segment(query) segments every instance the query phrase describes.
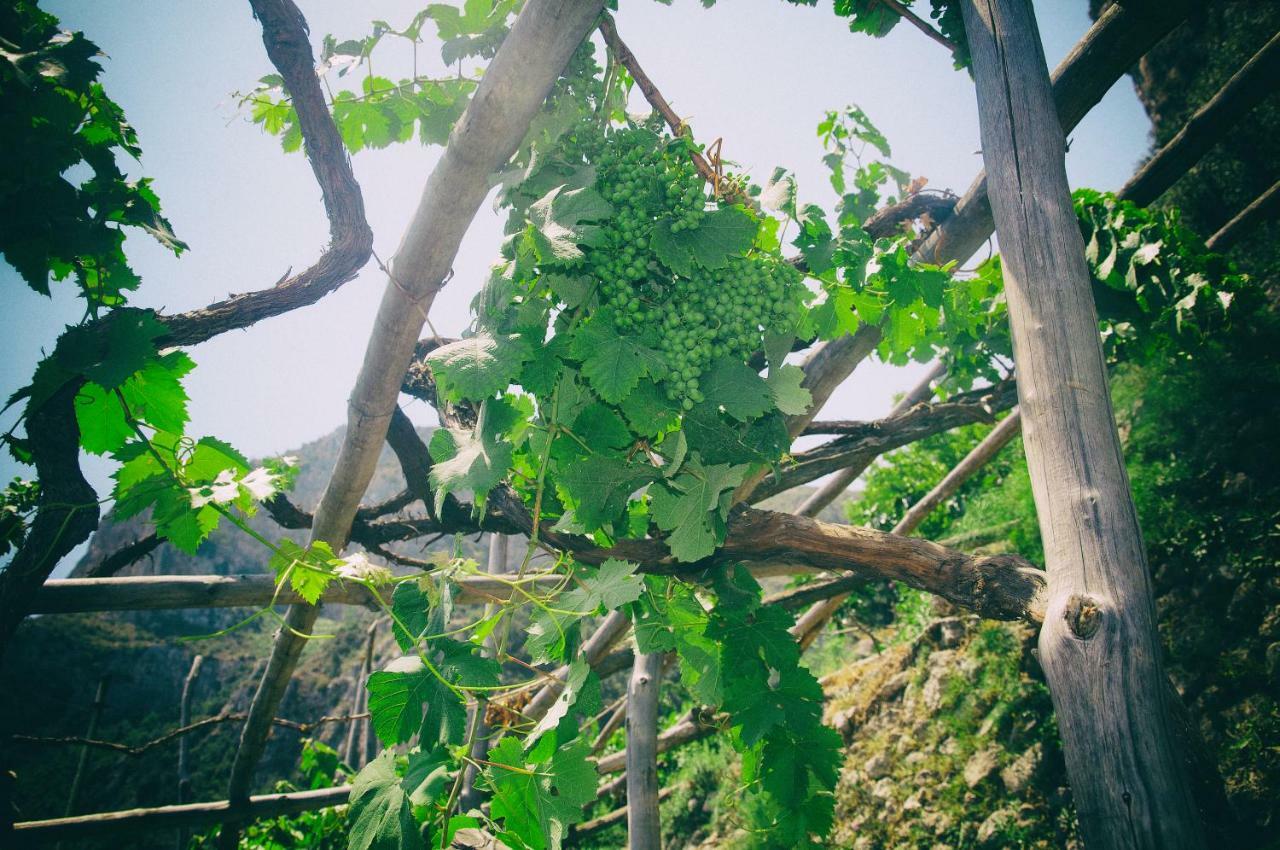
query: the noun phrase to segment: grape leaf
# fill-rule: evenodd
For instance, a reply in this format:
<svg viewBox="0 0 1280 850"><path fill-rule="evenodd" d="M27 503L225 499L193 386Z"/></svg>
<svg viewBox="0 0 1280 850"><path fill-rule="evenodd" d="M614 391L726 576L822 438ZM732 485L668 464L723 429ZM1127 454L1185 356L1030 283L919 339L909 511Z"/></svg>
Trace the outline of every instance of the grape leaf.
<svg viewBox="0 0 1280 850"><path fill-rule="evenodd" d="M424 845L421 833L414 819L409 799L396 772L395 751L388 749L360 770L353 781L347 818L350 825L348 840L348 850L422 850Z"/></svg>
<svg viewBox="0 0 1280 850"><path fill-rule="evenodd" d="M725 356L712 364L701 380L701 387L707 403L719 406L732 417L741 421L757 418L773 408L773 398L769 386L755 371L740 361Z"/></svg>
<svg viewBox="0 0 1280 850"><path fill-rule="evenodd" d="M810 391L802 386L805 375L802 369L792 364L785 364L771 371L767 381L774 403L784 415L801 415L807 412L813 401Z"/></svg>
<svg viewBox="0 0 1280 850"><path fill-rule="evenodd" d="M556 480L557 489L565 500L573 504L576 518L586 528L594 530L617 520L624 510L630 495L654 479L658 473L652 467L639 463L629 463L624 459L601 455L593 455L584 459L574 461Z"/></svg>
<svg viewBox="0 0 1280 850"><path fill-rule="evenodd" d="M532 235L540 257L546 263L569 263L582 258L581 244L592 245L598 244L600 227L582 222L606 219L613 215L613 209L594 188L569 189L565 186L559 186L531 205L528 212L534 227Z"/></svg>
<svg viewBox="0 0 1280 850"><path fill-rule="evenodd" d="M603 563L594 574L585 572L579 576L582 584L581 590L586 596L588 608L602 607L606 611L615 609L638 599L643 589L643 578L635 574L638 568L636 564L614 558L610 558Z"/></svg>
<svg viewBox="0 0 1280 850"><path fill-rule="evenodd" d="M660 260L675 272L688 276L692 273L691 260L710 270L724 268L730 257L743 255L753 245L759 225L751 214L737 207L723 207L705 215L697 227L673 233L669 220L656 224L651 237L650 247Z"/></svg>
<svg viewBox="0 0 1280 850"><path fill-rule="evenodd" d="M635 337L618 335L612 315L603 309L578 328L573 338L572 354L582 362L582 373L602 399L611 404L619 404L634 390L642 377L659 378L666 372L666 363L661 354L645 346Z"/></svg>
<svg viewBox="0 0 1280 850"><path fill-rule="evenodd" d="M464 739L466 718L463 703L453 691L415 655L401 657L389 663L383 670L372 673L367 680L369 710L377 737L387 746L408 742L417 733L425 746L434 743L456 744Z"/></svg>
<svg viewBox="0 0 1280 850"><path fill-rule="evenodd" d="M512 445L486 434L476 435L470 431L442 428L433 433L430 445L430 454L435 461L430 472L430 480L437 493L437 500L442 503L446 493L471 490L479 501L495 486L503 480L512 461Z"/></svg>
<svg viewBox="0 0 1280 850"><path fill-rule="evenodd" d="M488 753L485 775L493 792L491 815L494 820L501 820L506 831L518 836L533 850L559 850L569 827L583 819L583 806L595 799L597 776L588 758L591 748L589 739L580 738L554 751L542 761L527 762L520 743L508 736Z"/></svg>
<svg viewBox="0 0 1280 850"><path fill-rule="evenodd" d="M707 466L692 459L678 476L657 484L650 489L652 515L659 528L669 533L665 541L677 560L688 562L710 556L723 538L723 519L729 505L722 503L721 495L741 483L748 467L744 465L732 466L727 464Z"/></svg>
<svg viewBox="0 0 1280 850"><path fill-rule="evenodd" d="M448 401L486 399L506 389L520 373L523 363L531 358L532 354L528 343L520 336L492 335L487 332L481 332L441 347L431 352L426 358L441 394Z"/></svg>

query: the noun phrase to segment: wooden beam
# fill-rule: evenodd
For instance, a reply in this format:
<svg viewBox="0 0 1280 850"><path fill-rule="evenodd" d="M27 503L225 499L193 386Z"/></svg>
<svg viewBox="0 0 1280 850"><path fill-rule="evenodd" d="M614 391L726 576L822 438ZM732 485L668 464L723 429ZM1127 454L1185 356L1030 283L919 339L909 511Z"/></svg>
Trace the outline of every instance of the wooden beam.
<svg viewBox="0 0 1280 850"><path fill-rule="evenodd" d="M347 804L350 794L350 786L254 796L241 805L233 807L228 800L117 811L38 821L19 822L14 825L15 836L21 844L77 840L105 839L154 830L203 828L219 823L231 817L244 820L262 819L294 814Z"/></svg>
<svg viewBox="0 0 1280 850"><path fill-rule="evenodd" d="M294 604L303 602L290 588L283 588L277 595L275 579L265 574L220 576L200 575L119 577L102 579L64 579L47 581L34 595L32 612L38 614L142 610L169 610L242 607L255 608L271 604ZM508 601L514 593L509 585L483 575L459 578L457 602L471 604ZM321 598L321 603L376 607L373 598L363 586L336 581L329 586ZM549 592L563 582L561 577L552 576L526 579L525 589L537 593ZM389 586L383 598L389 601Z"/></svg>
<svg viewBox="0 0 1280 850"><path fill-rule="evenodd" d="M847 489L870 465L872 460L861 463L855 463L835 473L819 488L808 496L794 513L808 517L816 517L829 505L843 494ZM945 373L945 364L937 362L926 374L890 411L889 418L900 415L915 405L927 401L933 396L934 390L933 383Z"/></svg>
<svg viewBox="0 0 1280 850"><path fill-rule="evenodd" d="M1176 135L1131 178L1117 195L1142 206L1152 203L1203 157L1213 145L1229 136L1231 130L1254 106L1275 92L1280 75L1280 33L1277 33L1234 74L1218 92L1198 109Z"/></svg>
<svg viewBox="0 0 1280 850"><path fill-rule="evenodd" d="M962 7L976 82L983 155L1002 254L1028 465L1046 553L1050 597L1039 641L1040 659L1053 697L1082 834L1089 850L1116 848L1203 848L1205 840L1165 694L1167 677L1163 669L1150 576L1115 425L1084 248L1065 173L1062 127L1055 109L1039 34L1029 0L963 0Z"/></svg>
<svg viewBox="0 0 1280 850"><path fill-rule="evenodd" d="M911 507L895 527L893 533L905 535L912 534L937 507L957 492L961 486L986 465L1021 432L1021 412L1016 408L1003 420L932 489Z"/></svg>
<svg viewBox="0 0 1280 850"><path fill-rule="evenodd" d="M1268 220L1274 220L1280 212L1280 179L1238 213L1207 240L1206 246L1210 251L1225 252L1235 245L1242 237L1256 226Z"/></svg>
<svg viewBox="0 0 1280 850"><path fill-rule="evenodd" d="M376 469L403 379L436 294L447 282L459 245L490 188L490 177L516 152L533 119L571 57L598 20L604 0L531 0L525 3L482 78L425 185L418 207L396 252L365 355L348 404L348 424L339 455L316 514L310 540L327 542L338 552L345 546L358 505ZM319 610L314 606L292 605L287 614L250 707L229 779L228 798L236 802L247 796L275 714ZM281 10L262 0L249 0L260 18L277 18ZM219 847L233 848L237 832L229 823L221 834ZM290 0L281 0L293 16L302 17Z"/></svg>

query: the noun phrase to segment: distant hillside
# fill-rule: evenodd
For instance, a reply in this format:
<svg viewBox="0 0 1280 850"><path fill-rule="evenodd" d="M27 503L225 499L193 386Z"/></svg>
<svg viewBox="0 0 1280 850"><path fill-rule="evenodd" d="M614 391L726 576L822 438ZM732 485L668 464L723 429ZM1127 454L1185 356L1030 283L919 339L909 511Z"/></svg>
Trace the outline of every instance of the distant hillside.
<svg viewBox="0 0 1280 850"><path fill-rule="evenodd" d="M110 679L96 739L139 745L177 726L181 686L196 653L207 659L193 693L192 720L246 710L270 649L276 622L265 617L221 637L187 640L238 623L253 611L223 610L44 616L26 621L0 669L0 693L22 697L0 701L0 726L30 736L79 736L85 733L96 688L102 676ZM333 637L310 642L280 711L283 718L305 722L350 711L371 613L362 609L334 606L318 623L316 633ZM169 742L136 756L91 749L76 813L176 803L176 744ZM261 547L241 532L225 524L192 556L165 546L119 573L123 575L228 574L262 572L266 561ZM79 749L71 746L29 743L18 745L18 801L23 819L62 816ZM226 723L190 736L194 800L221 799L240 726ZM336 458L343 433L341 429L288 453L299 457L300 473L290 498L304 510L314 511ZM102 558L150 532L141 518L115 522L108 516L72 575L83 575ZM280 727L273 733L256 785L266 791L279 779L296 776L301 734ZM384 451L365 502L387 500L405 486L392 452ZM450 551L458 544L468 556L483 559L488 541L477 536L437 541L429 551ZM262 512L250 524L270 539L288 536L301 541L305 532L283 530ZM323 726L314 736L339 747L346 738L346 725ZM794 507L808 492L800 489L769 501L776 510ZM132 847L173 847L173 836L159 833ZM381 664L394 649L384 628L377 651ZM839 521L841 511L833 506L822 517ZM421 555L420 544L405 544L404 552ZM523 547L511 545L512 568ZM421 505L415 503L404 515L421 515Z"/></svg>

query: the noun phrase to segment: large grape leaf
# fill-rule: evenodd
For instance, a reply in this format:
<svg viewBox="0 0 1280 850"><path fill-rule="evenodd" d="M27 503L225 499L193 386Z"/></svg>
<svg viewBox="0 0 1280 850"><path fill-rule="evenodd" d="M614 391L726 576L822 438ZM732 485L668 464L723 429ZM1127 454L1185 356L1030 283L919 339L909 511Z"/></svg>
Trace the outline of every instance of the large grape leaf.
<svg viewBox="0 0 1280 850"><path fill-rule="evenodd" d="M800 367L790 364L785 364L771 371L767 381L774 403L781 412L787 415L801 415L807 412L813 401L811 392L802 386L805 375Z"/></svg>
<svg viewBox="0 0 1280 850"><path fill-rule="evenodd" d="M706 466L696 459L688 461L679 475L655 485L650 489L652 515L659 528L669 533L665 541L677 560L691 562L713 554L723 534L723 518L728 506L720 496L740 484L748 467L744 465L733 466L726 464Z"/></svg>
<svg viewBox="0 0 1280 850"><path fill-rule="evenodd" d="M591 748L589 739L581 738L549 752L541 745L527 757L518 741L508 736L489 752L485 774L493 793L491 818L502 822L505 832L519 837L531 850L559 850L570 826L583 820L583 807L595 799L598 776L588 758Z"/></svg>
<svg viewBox="0 0 1280 850"><path fill-rule="evenodd" d="M568 189L564 186L558 186L529 207L529 217L533 224L532 236L539 256L546 263L570 263L583 257L580 245L597 245L601 232L600 226L583 223L610 218L614 210L594 188Z"/></svg>
<svg viewBox="0 0 1280 850"><path fill-rule="evenodd" d="M408 742L417 733L426 745L437 742L449 744L461 743L465 735L466 714L462 701L438 676L427 668L420 657L415 655L396 658L382 670L371 674L367 682L369 710L377 737L387 746Z"/></svg>
<svg viewBox="0 0 1280 850"><path fill-rule="evenodd" d="M522 365L533 355L528 342L516 335L493 335L487 332L480 332L475 335L441 347L431 352L427 358L441 395L449 401L486 399L503 390L514 381L520 373Z"/></svg>
<svg viewBox="0 0 1280 850"><path fill-rule="evenodd" d="M743 255L754 242L759 225L751 214L737 207L724 207L707 214L696 228L673 232L668 221L659 222L654 228L650 247L662 262L678 274L690 275L694 261L708 270L723 268L730 257Z"/></svg>
<svg viewBox="0 0 1280 850"><path fill-rule="evenodd" d="M424 846L421 833L414 819L410 803L395 768L396 753L389 748L366 765L357 775L353 782L347 819L350 825L348 837L348 850L421 850Z"/></svg>
<svg viewBox="0 0 1280 850"><path fill-rule="evenodd" d="M642 377L660 378L668 366L661 354L646 346L636 337L619 335L616 331L611 314L607 311L600 311L575 331L571 353L582 361L582 372L592 387L603 400L611 404L619 404L634 390Z"/></svg>
<svg viewBox="0 0 1280 850"><path fill-rule="evenodd" d="M512 445L486 433L478 435L470 431L442 428L434 432L430 445L430 453L434 461L430 474L430 480L438 495L438 500L442 501L445 493L471 490L479 501L504 478L512 462Z"/></svg>
<svg viewBox="0 0 1280 850"><path fill-rule="evenodd" d="M585 528L594 530L618 519L624 511L629 496L655 478L657 474L653 467L640 463L630 463L621 458L602 455L594 455L575 461L557 477L557 488L565 498L573 504L576 518Z"/></svg>
<svg viewBox="0 0 1280 850"><path fill-rule="evenodd" d="M701 388L707 402L720 407L733 418L744 421L759 417L773 408L774 402L770 387L759 374L741 361L726 357L714 362L701 379Z"/></svg>

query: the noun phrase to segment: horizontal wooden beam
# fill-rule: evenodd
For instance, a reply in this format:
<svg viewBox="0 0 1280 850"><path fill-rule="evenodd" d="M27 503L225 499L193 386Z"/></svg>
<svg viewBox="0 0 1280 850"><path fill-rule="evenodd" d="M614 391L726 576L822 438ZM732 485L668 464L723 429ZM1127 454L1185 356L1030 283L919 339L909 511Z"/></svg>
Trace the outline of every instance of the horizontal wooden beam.
<svg viewBox="0 0 1280 850"><path fill-rule="evenodd" d="M149 830L205 827L222 822L232 815L250 820L270 818L343 805L349 801L351 786L254 796L246 804L233 807L227 800L89 814L46 820L14 823L14 831L20 845L71 840L97 839Z"/></svg>
<svg viewBox="0 0 1280 850"><path fill-rule="evenodd" d="M277 595L274 577L266 575L192 576L171 575L80 579L49 580L36 592L31 610L35 614L73 613L138 610L164 610L243 607L257 608L273 603L285 605L303 601L291 590L283 587ZM504 602L512 596L510 584L485 576L473 576L458 579L459 593L456 601L463 603ZM335 580L320 599L322 603L375 607L376 603L368 591L360 585ZM524 580L524 589L534 593L548 592L563 583L563 577L550 576ZM383 599L389 602L391 590L388 586Z"/></svg>

